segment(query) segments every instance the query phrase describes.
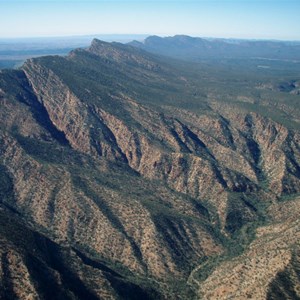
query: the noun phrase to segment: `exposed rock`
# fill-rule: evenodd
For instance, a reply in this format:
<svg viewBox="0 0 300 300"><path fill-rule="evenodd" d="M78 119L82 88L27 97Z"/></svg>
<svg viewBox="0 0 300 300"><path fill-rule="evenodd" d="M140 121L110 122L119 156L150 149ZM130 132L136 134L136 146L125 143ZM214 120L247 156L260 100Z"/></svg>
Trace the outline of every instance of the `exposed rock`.
<svg viewBox="0 0 300 300"><path fill-rule="evenodd" d="M98 299L135 298L170 299L200 297L207 299L247 298L266 299L276 293L276 282L282 285L281 274L296 272L298 252L292 249L299 238L297 199L286 206L279 202L300 193L300 132L287 127L273 119L234 104L210 99L205 105L207 111L199 112L165 101L153 99L157 89L168 97L174 97L172 87L179 93L188 87L191 79L181 80L181 74L167 64L141 50L118 44L110 44L95 40L88 50L75 50L67 57L47 57L28 60L20 70L0 72L0 180L0 213L11 217L1 233L1 272L2 296L7 294L14 298ZM11 233L19 232L29 240L21 239L22 244L10 237ZM288 278L293 284L295 294L298 282L293 276Z"/></svg>

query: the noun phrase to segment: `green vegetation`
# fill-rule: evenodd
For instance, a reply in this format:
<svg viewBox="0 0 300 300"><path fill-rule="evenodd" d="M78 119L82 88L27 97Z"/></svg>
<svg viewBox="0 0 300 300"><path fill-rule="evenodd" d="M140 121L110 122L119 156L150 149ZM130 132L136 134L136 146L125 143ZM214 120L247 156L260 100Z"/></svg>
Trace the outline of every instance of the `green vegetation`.
<svg viewBox="0 0 300 300"><path fill-rule="evenodd" d="M282 201L292 200L300 189L294 184L299 176L296 133L299 128L299 97L296 84L299 80L299 65L280 61L267 61L269 68L258 68L261 59L231 58L216 59L211 57L196 62L180 61L147 53L125 45L112 44L109 54L96 40L94 50L75 50L68 57L52 56L37 58L24 64L23 70L0 72L0 99L3 110L10 112L12 116L1 120L1 140L8 138L16 144L1 146L0 183L1 208L21 217L23 223L53 240L44 243L49 256L45 257L40 253L27 261L39 260L58 272L69 292L79 297L94 297L93 290L101 285L96 279L100 274L111 284L113 296L132 299L136 297L156 298L180 295L184 300L195 296L186 281L192 271L192 289L206 279L223 262L236 259L244 253L255 239L256 230L261 226L272 224L271 210ZM283 272L277 279L280 284L288 286L292 279ZM282 156L282 178L271 172ZM278 138L281 127L276 122L283 125L288 137L283 142ZM24 193L19 204L14 198L14 184L18 185L18 193ZM38 272L33 267L41 268L39 262L28 266L36 281ZM26 176L31 167L36 168L36 179ZM20 105L27 115L20 117L20 113L12 114ZM87 275L87 279L79 279L78 274ZM62 242L65 248L56 245L54 241ZM162 270L164 278L154 275ZM18 179L11 176L23 172ZM36 186L25 189L32 182ZM49 110L49 105L54 105L55 109ZM76 97L64 97L73 93ZM20 247L25 254L29 252Z"/></svg>

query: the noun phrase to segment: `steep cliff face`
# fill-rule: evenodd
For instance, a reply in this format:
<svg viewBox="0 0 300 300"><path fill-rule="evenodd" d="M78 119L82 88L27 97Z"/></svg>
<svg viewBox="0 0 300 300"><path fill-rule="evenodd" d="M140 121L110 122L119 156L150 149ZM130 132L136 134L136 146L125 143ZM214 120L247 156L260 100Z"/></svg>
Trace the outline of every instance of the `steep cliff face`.
<svg viewBox="0 0 300 300"><path fill-rule="evenodd" d="M168 298L202 296L213 299L225 297L231 293L237 297L243 297L253 290L262 300L273 293L277 274L286 268L294 268L289 263L293 254L288 248L296 243L298 231L297 222L280 219L280 223L269 229L281 243L287 243L287 249L275 250L276 241L266 239L265 226L258 230L258 237L242 255L235 259L213 264L215 257L226 257L240 254L253 238L257 227L267 221L274 222L282 200L300 193L300 133L258 113L234 105L210 99L205 104L206 110L199 112L169 102L175 89L178 98L186 96L187 80L170 65L147 53L124 45L105 43L95 40L87 50L75 50L67 57L47 57L28 60L20 71L0 71L0 135L1 199L0 208L22 222L12 230L22 227L31 234L41 236L38 241L28 239L38 251L31 253L25 241L20 247L8 239L7 230L3 230L2 275L5 288L16 298L31 297L48 298L47 290L55 286L59 297L81 298ZM246 286L241 288L242 283L232 284L230 274L238 269L245 275ZM260 253L262 264L252 263L253 253ZM255 280L251 279L252 274L262 269L268 270ZM283 237L284 226L289 226L291 233ZM49 286L43 281L48 275L52 278ZM37 275L42 268L44 276L39 282ZM270 262L268 249L276 254ZM167 99L154 99L162 93ZM264 283L255 291L259 281ZM220 279L224 284L224 289L219 284ZM202 273L207 275L204 281Z"/></svg>

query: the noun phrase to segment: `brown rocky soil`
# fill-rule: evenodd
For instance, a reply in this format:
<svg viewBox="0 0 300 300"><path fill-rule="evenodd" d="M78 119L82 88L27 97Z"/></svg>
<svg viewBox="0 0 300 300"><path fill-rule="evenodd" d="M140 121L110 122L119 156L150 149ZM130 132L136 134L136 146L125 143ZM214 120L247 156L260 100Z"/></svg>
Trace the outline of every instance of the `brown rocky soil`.
<svg viewBox="0 0 300 300"><path fill-rule="evenodd" d="M1 267L0 272L2 295L18 299L51 299L51 295L63 299L143 299L147 298L186 299L194 298L213 299L272 299L278 285L287 294L280 273L295 274L287 276L295 294L299 297L298 254L299 225L298 218L299 198L291 201L300 190L300 133L258 113L212 99L207 104L207 113L202 113L168 104L150 105L141 100L145 82L154 86L159 83L186 85L188 83L169 74L169 66L162 64L139 50L94 41L90 49L73 51L67 58L57 57L30 59L19 71L2 71L0 75L0 120L1 214L9 219L1 225ZM227 257L212 267L203 280L199 274L217 257ZM244 251L230 257L233 243L240 243ZM21 235L21 239L11 238L11 234Z"/></svg>

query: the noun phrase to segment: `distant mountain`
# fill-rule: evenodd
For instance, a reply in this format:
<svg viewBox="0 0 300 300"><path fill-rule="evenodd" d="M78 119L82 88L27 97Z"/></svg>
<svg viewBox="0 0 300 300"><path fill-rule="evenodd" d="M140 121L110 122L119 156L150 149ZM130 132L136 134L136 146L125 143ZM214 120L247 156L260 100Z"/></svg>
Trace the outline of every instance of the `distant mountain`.
<svg viewBox="0 0 300 300"><path fill-rule="evenodd" d="M272 70L245 65L232 69L218 64L190 63L159 56L129 45L105 42L95 39L88 48L72 50L68 56L47 56L27 60L19 70L0 70L0 299L230 299L299 299L300 237L300 119L297 70L287 64L284 72L275 64ZM182 49L189 50L188 44L201 42L187 37L176 37L176 44L183 44Z"/></svg>
<svg viewBox="0 0 300 300"><path fill-rule="evenodd" d="M209 58L219 59L258 58L262 58L286 60L296 60L300 61L300 44L295 42L271 41L234 40L218 39L206 39L181 35L177 35L172 37L164 37L152 36L148 37L142 42L135 41L128 43L131 45L157 54L164 55L187 60L197 61Z"/></svg>

